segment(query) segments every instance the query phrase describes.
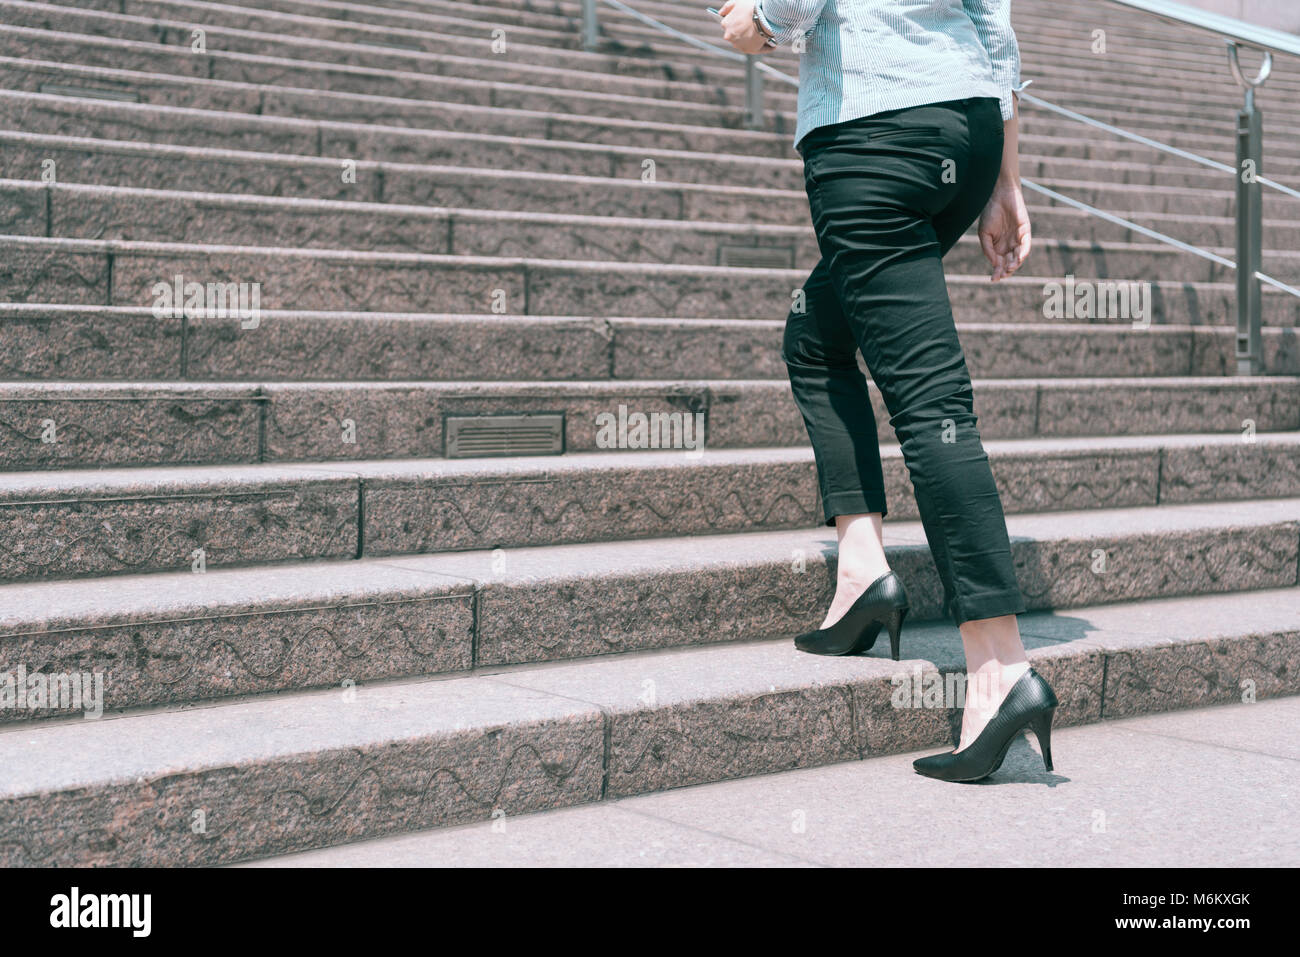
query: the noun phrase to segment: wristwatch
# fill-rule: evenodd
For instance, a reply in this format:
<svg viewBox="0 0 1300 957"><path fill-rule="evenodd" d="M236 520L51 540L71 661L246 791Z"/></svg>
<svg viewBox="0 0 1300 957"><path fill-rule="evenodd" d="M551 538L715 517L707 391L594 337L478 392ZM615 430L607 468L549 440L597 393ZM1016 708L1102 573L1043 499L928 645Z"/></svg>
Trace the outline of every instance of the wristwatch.
<svg viewBox="0 0 1300 957"><path fill-rule="evenodd" d="M758 11L758 6L756 3L752 15L752 19L757 31L766 41L766 45L770 47L776 47L777 43L774 36L764 25Z"/></svg>

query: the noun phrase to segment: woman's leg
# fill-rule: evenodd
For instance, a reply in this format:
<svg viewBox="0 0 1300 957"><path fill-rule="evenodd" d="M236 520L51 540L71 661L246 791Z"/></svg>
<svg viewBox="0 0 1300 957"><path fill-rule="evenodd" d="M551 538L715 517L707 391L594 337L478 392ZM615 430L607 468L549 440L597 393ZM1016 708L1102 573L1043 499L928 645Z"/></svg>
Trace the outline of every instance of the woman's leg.
<svg viewBox="0 0 1300 957"><path fill-rule="evenodd" d="M995 617L969 620L959 625L967 666L967 682L961 732L957 750L963 749L971 743L995 713L1009 691L1030 667L1018 628L1017 615L1008 614ZM933 219L941 255L945 255L979 216L987 196L982 184L966 190ZM971 120L991 129L1001 122L1000 114L990 103L974 104Z"/></svg>
<svg viewBox="0 0 1300 957"><path fill-rule="evenodd" d="M976 425L971 384L948 300L934 219L965 194L983 203L999 167L1001 128L977 129L967 123L966 107L936 104L841 124L832 135L821 137L807 158L810 200L821 249L839 305L888 407L916 493L918 507L944 587L947 609L958 625L983 619L1011 618L1023 610L1000 501ZM982 656L978 626L971 633L974 658L987 668L1007 657L999 651ZM957 178L945 176L951 159Z"/></svg>
<svg viewBox="0 0 1300 957"><path fill-rule="evenodd" d="M803 416L813 448L826 524L835 524L839 541L836 593L821 627L834 625L871 583L889 571L881 539L881 526L886 507L877 428L866 383L857 361L858 345L835 297L824 262L818 264L804 285L804 309L793 309L787 319L783 349L794 397Z"/></svg>

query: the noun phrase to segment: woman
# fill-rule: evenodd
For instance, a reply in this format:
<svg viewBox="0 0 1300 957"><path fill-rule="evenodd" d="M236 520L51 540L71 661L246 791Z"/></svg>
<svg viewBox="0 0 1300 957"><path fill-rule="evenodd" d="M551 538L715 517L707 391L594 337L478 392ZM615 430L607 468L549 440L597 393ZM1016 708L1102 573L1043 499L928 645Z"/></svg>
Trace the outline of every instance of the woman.
<svg viewBox="0 0 1300 957"><path fill-rule="evenodd" d="M880 534L886 506L875 419L855 353L859 348L888 408L914 488L921 519L944 589L945 610L959 626L967 661L966 700L957 750L916 760L917 772L946 780L975 781L997 770L1013 738L1027 726L1037 734L1046 767L1051 770L1050 727L1057 701L1049 685L1028 664L1015 617L1023 610L1001 504L976 424L971 384L946 291L941 259L978 216L979 238L995 282L1013 274L1030 254L1030 227L1019 183L1016 94L1020 90L1018 45L1009 20L1009 0L730 0L722 9L724 38L740 51L756 55L788 42L801 53L796 146L804 160L806 189L822 258L804 285L806 307L788 316L783 355L814 451L827 525L836 525L839 547L836 593L820 629L797 637L796 647L815 654L856 654L871 648L882 627L888 631L895 661L908 599L888 565Z"/></svg>

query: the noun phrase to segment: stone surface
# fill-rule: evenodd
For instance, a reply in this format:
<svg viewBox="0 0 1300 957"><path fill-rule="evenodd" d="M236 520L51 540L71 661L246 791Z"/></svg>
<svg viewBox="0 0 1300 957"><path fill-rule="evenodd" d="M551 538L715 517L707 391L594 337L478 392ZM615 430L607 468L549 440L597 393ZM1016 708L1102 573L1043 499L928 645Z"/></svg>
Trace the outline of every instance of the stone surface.
<svg viewBox="0 0 1300 957"><path fill-rule="evenodd" d="M386 6L316 0L91 0L45 4L0 0L0 233L0 668L106 678L106 718L88 722L68 702L11 708L0 683L0 859L9 864L217 864L473 821L511 834L520 814L666 789L645 861L689 864L678 809L716 860L804 863L1159 861L1205 828L1184 779L1211 789L1207 863L1284 859L1294 843L1274 830L1295 737L1259 700L1295 692L1300 553L1300 300L1272 287L1264 294L1264 377L1235 375L1233 277L1226 267L1156 242L1145 227L1232 257L1234 195L1221 170L1084 128L1025 99L1019 137L1035 251L1019 275L992 285L972 227L945 258L949 291L1028 606L1019 623L1032 660L1060 697L1055 774L1023 743L962 816L943 813L954 792L903 771L895 783L868 779L900 752L952 743L961 701L898 695L911 682L954 684L964 667L958 630L941 618L939 581L879 390L868 393L884 444L888 556L912 600L901 661L801 656L788 639L820 621L836 579L835 533L822 524L810 448L779 357L785 313L816 258L793 133L794 87L766 81L764 131L746 130L738 67L607 10L597 50L580 50L571 8L385 0ZM1071 44L1094 26L1049 0L1016 0L1024 68L1055 101L1156 140L1230 164L1236 96L1186 66L1220 52L1208 38L1120 11L1107 14L1112 49L1145 97L1126 97ZM566 455L477 461L442 458L446 416L562 412ZM152 317L153 284L176 275L261 283L262 323ZM596 417L619 408L704 415L710 446L704 456L600 448ZM1066 277L1151 281L1151 328L1117 317L1054 319L1044 297ZM1289 183L1300 168L1294 73L1281 61L1263 90L1269 175ZM1065 741L1106 719L1256 699L1235 721L1186 714L1073 750ZM1267 195L1264 272L1294 275L1300 204ZM781 799L751 798L722 825L692 801L692 784L774 782ZM651 5L674 26L717 41L697 7ZM1106 222L1033 189L1035 183L1129 219ZM807 772L832 783L806 802L779 784ZM860 795L875 782L902 795L877 816ZM1250 833L1221 827L1223 805L1250 816ZM914 808L940 845L906 839ZM823 827L830 809L854 808L851 830ZM758 247L771 257L763 269L728 265ZM779 50L764 61L793 75L795 56ZM1050 786L1052 801L1025 800L1025 783ZM967 848L973 826L996 855ZM1009 784L1017 801L979 800Z"/></svg>
<svg viewBox="0 0 1300 957"><path fill-rule="evenodd" d="M0 449L0 466L10 470L55 468L62 466L180 465L204 462L251 462L259 459L263 400L253 389L227 386L185 386L154 390L143 387L70 386L65 388L0 386L0 430L8 439Z"/></svg>
<svg viewBox="0 0 1300 957"><path fill-rule="evenodd" d="M6 305L0 306L0 376L7 380L115 379L129 372L136 378L163 379L180 371L183 333L181 318L155 318L150 311L91 307L82 308Z"/></svg>
<svg viewBox="0 0 1300 957"><path fill-rule="evenodd" d="M1057 772L1046 774L1030 738L1013 744L1002 770L986 783L961 789L962 814L952 814L953 790L915 774L910 763L920 754L907 754L688 788L494 822L424 832L282 857L250 865L280 867L708 867L726 866L1035 867L1294 867L1300 860L1288 796L1299 783L1292 727L1300 717L1300 699L1294 697L1250 705L1235 705L1060 729L1052 738Z"/></svg>
<svg viewBox="0 0 1300 957"><path fill-rule="evenodd" d="M247 473L235 468L205 467L201 469L153 472L148 478L112 471L9 474L0 486L0 580L30 580L131 571L175 570L194 566L200 557L209 566L298 559L341 557L356 553L357 501L355 482L342 477L291 471Z"/></svg>
<svg viewBox="0 0 1300 957"><path fill-rule="evenodd" d="M1 588L7 613L0 625L0 674L23 668L30 674L103 673L103 707L110 711L145 705L178 704L217 697L468 670L473 662L474 593L470 581L369 563L330 563L238 570L215 569L204 574L146 575ZM40 708L0 710L0 721L48 717L68 712L51 704Z"/></svg>
<svg viewBox="0 0 1300 957"><path fill-rule="evenodd" d="M900 663L874 655L840 659L803 655L781 640L596 659L575 664L507 669L448 680L390 684L241 702L218 708L148 713L95 722L66 722L0 731L0 752L11 771L0 799L0 827L9 863L218 863L391 833L395 830L487 819L497 808L507 814L886 754L950 741L954 711L895 693L914 672L959 668L959 642L951 625L916 627ZM1114 611L1080 608L1074 620L1091 624L1087 638L1031 640L1030 659L1062 692L1059 725L1096 722L1105 708L1101 680L1106 649L1127 642L1124 653L1158 668L1171 647L1195 647L1201 635L1214 634L1226 647L1241 642L1247 658L1261 634L1292 645L1297 590L1266 593L1273 604L1256 607L1247 631L1233 627L1250 596L1175 602L1147 612L1175 625L1162 641L1137 641L1148 624L1132 629ZM996 780L1043 773L1017 752ZM75 738L89 749L79 761L41 761ZM1026 616L1026 634L1057 628L1056 615ZM204 810L208 831L197 835L188 827L195 809ZM247 736L275 713L275 731ZM109 768L136 781L108 778ZM1260 698L1284 690L1261 687Z"/></svg>
<svg viewBox="0 0 1300 957"><path fill-rule="evenodd" d="M547 696L501 685L433 683L357 690L351 698L338 689L289 701L271 698L234 707L160 713L144 720L120 719L0 732L0 750L9 751L6 795L0 798L0 846L5 866L213 864L446 823L486 819L496 810L510 814L587 802L600 798L602 740L600 714ZM94 761L57 765L36 761L28 740L38 734L43 747L73 749L96 755ZM97 787L75 788L73 784L99 776Z"/></svg>
<svg viewBox="0 0 1300 957"><path fill-rule="evenodd" d="M645 453L623 465L621 456L601 456L598 462L552 460L555 465L521 463L512 469L486 467L469 476L463 468L440 470L434 462L426 473L366 474L364 544L368 554L378 555L490 547L495 544L516 546L565 544L570 542L800 527L816 523L820 514L813 464L807 456L777 450L770 454L703 458L697 467L689 452Z"/></svg>

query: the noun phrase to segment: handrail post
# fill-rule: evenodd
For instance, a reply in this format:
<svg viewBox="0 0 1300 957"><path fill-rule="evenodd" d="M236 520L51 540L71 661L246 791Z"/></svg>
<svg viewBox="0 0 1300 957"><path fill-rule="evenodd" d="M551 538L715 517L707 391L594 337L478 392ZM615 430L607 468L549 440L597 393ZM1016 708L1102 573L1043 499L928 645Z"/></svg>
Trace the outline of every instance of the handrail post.
<svg viewBox="0 0 1300 957"><path fill-rule="evenodd" d="M582 18L582 44L584 50L593 51L599 46L599 28L597 8L598 0L582 0L581 14Z"/></svg>
<svg viewBox="0 0 1300 957"><path fill-rule="evenodd" d="M763 81L762 72L758 69L759 61L758 55L746 55L745 64L745 125L748 130L760 130L764 128L763 93Z"/></svg>
<svg viewBox="0 0 1300 957"><path fill-rule="evenodd" d="M1262 347L1262 286L1259 276L1262 269L1262 135L1262 114L1255 105L1255 90L1267 77L1271 67L1271 56L1267 54L1259 74L1253 78L1245 77L1240 68L1236 41L1228 41L1229 60L1234 77L1244 90L1244 106L1237 114L1236 137L1236 193L1237 325L1235 353L1237 375L1259 375L1263 370Z"/></svg>

